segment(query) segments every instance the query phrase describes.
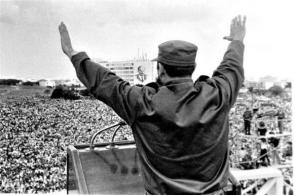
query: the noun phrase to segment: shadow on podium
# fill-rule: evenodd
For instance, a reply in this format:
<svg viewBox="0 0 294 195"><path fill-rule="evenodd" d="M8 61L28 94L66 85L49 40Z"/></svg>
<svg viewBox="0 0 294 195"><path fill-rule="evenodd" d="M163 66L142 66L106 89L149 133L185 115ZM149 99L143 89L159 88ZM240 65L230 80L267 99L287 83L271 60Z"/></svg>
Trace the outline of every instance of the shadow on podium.
<svg viewBox="0 0 294 195"><path fill-rule="evenodd" d="M111 143L95 144L94 149L90 149L88 145L83 145L69 146L67 150L67 193L71 194L143 194L145 192L141 175L135 143L128 141L116 142L114 147Z"/></svg>

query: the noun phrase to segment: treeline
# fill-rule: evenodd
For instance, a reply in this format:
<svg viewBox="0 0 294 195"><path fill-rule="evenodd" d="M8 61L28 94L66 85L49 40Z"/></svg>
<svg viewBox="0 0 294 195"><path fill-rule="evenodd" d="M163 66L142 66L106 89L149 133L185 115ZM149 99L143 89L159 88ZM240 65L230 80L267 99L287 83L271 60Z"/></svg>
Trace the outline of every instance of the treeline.
<svg viewBox="0 0 294 195"><path fill-rule="evenodd" d="M39 86L39 82L35 82L28 81L20 83L25 86Z"/></svg>
<svg viewBox="0 0 294 195"><path fill-rule="evenodd" d="M22 80L14 79L0 79L0 85L15 85L20 84L26 86L34 86L39 85L39 84L38 80L37 82L27 81L23 82Z"/></svg>
<svg viewBox="0 0 294 195"><path fill-rule="evenodd" d="M22 83L22 80L14 79L0 79L0 85L16 85L20 83L21 81Z"/></svg>

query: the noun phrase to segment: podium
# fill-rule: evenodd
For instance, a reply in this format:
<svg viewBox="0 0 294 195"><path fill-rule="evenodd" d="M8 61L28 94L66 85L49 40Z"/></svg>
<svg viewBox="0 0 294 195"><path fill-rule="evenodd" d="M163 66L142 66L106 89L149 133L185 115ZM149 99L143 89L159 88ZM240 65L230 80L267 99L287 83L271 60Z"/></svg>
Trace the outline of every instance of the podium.
<svg viewBox="0 0 294 195"><path fill-rule="evenodd" d="M104 145L95 146L95 150L85 149L81 148L78 146L70 146L68 149L68 193L70 194L71 191L83 194L144 194L144 188L138 165L136 149L133 143L120 143L116 148L108 148Z"/></svg>
<svg viewBox="0 0 294 195"><path fill-rule="evenodd" d="M125 125L125 123L121 122L120 123L110 126L99 131L92 135L90 144L84 144L73 146L69 146L67 150L67 193L70 194L133 194L143 194L145 192L141 175L135 143L134 141L126 141L114 142L115 135L121 126ZM112 141L107 143L94 143L95 137L104 131L117 127L112 137Z"/></svg>
<svg viewBox="0 0 294 195"><path fill-rule="evenodd" d="M145 193L143 182L140 170L140 165L134 141L124 141L114 142L114 137L121 126L125 125L125 123L122 122L105 128L93 134L89 144L84 144L72 146L69 146L67 150L67 194L105 194L109 195L120 194L136 195ZM112 136L111 142L94 144L95 137L104 131L106 131L112 128L116 128ZM231 174L230 179L226 194L229 195L237 195L241 194L241 187Z"/></svg>

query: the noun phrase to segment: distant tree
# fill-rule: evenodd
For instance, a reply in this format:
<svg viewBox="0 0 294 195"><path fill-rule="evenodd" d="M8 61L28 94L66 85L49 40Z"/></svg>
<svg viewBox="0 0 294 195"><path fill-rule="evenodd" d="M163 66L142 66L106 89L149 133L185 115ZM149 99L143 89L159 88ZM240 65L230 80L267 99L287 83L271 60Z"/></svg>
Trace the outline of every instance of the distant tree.
<svg viewBox="0 0 294 195"><path fill-rule="evenodd" d="M55 99L56 98L62 98L63 96L64 90L63 86L56 86L51 95L51 98Z"/></svg>
<svg viewBox="0 0 294 195"><path fill-rule="evenodd" d="M291 82L287 82L285 86L285 88L290 88L291 90L292 86Z"/></svg>
<svg viewBox="0 0 294 195"><path fill-rule="evenodd" d="M33 86L33 82L27 81L25 82L23 82L22 85L27 86Z"/></svg>
<svg viewBox="0 0 294 195"><path fill-rule="evenodd" d="M15 79L0 79L0 85L15 85L21 82L21 80Z"/></svg>
<svg viewBox="0 0 294 195"><path fill-rule="evenodd" d="M25 81L27 82L23 82L22 85L27 86L34 86L38 85L38 82L37 82Z"/></svg>
<svg viewBox="0 0 294 195"><path fill-rule="evenodd" d="M75 100L80 99L80 96L72 90L65 86L59 85L60 86L56 86L51 95L51 98L54 99L62 98L63 99Z"/></svg>
<svg viewBox="0 0 294 195"><path fill-rule="evenodd" d="M251 85L249 88L248 86L248 91L251 93L253 93L253 89L254 89Z"/></svg>
<svg viewBox="0 0 294 195"><path fill-rule="evenodd" d="M283 94L284 90L281 86L273 85L275 86L273 86L267 90L272 94L270 95L277 96L278 96Z"/></svg>
<svg viewBox="0 0 294 195"><path fill-rule="evenodd" d="M91 94L88 89L83 89L79 91L79 94L83 96L91 96Z"/></svg>

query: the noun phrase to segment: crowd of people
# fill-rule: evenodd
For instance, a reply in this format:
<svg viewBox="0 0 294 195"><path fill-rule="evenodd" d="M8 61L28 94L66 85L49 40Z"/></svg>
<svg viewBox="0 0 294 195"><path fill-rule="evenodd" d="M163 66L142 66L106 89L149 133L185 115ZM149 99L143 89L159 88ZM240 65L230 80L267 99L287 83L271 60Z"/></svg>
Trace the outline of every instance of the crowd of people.
<svg viewBox="0 0 294 195"><path fill-rule="evenodd" d="M254 97L257 99L253 100L251 96L245 94L245 96L237 101L230 113L230 141L229 139L231 150L231 166L244 169L257 168L260 166L268 166L274 164L278 164L290 162L292 158L291 123L291 119L292 115L291 110L291 101L287 99L275 98L265 101L258 100L259 97Z"/></svg>
<svg viewBox="0 0 294 195"><path fill-rule="evenodd" d="M0 192L25 193L53 192L57 190L66 189L66 149L68 145L72 145L84 143L89 143L91 135L98 130L102 128L121 121L121 119L108 107L99 101L88 98L80 100L75 100L51 99L46 96L41 96L33 97L21 97L8 99L0 102ZM232 109L230 115L230 133L229 137L230 153L230 164L232 168L247 169L251 169L266 166L270 166L276 163L280 164L290 162L292 158L291 125L291 102L289 99L275 98L271 98L269 102L263 102L258 100L258 95L252 102L252 97L248 94L243 94ZM124 140L133 140L132 134L130 128L126 127L118 132L117 139ZM96 142L110 142L113 130L103 133L97 138ZM245 112L250 112L249 122L243 118ZM285 178L290 177L292 173L292 168L291 171L284 171L286 175ZM278 135L282 133L286 136L274 137L269 137L272 135ZM283 113L282 119L279 119L279 115L278 111ZM275 113L270 113L273 109Z"/></svg>
<svg viewBox="0 0 294 195"><path fill-rule="evenodd" d="M68 145L82 144L89 143L91 135L96 131L104 127L120 121L121 119L108 107L97 100L86 99L73 101L58 99L50 99L47 97L21 97L16 100L14 99L5 101L0 103L0 192L27 193L48 192L52 192L56 190L66 189L66 149ZM133 139L130 129L124 129L118 133L118 139L125 140L129 140ZM113 130L99 135L96 142L105 142L111 140Z"/></svg>
<svg viewBox="0 0 294 195"><path fill-rule="evenodd" d="M292 116L291 109L291 99L289 98L277 97L267 98L260 96L253 96L247 93L248 94L241 94L234 106L231 110L230 115L230 134L229 138L230 154L230 167L245 170L250 169L254 169L262 167L275 166L280 168L284 177L285 181L293 186L292 178L293 174L293 168L291 167L292 157L292 137L291 120ZM256 181L247 181L242 183L244 188L250 184L254 183ZM280 165L287 165L285 166L278 166ZM266 181L260 181L263 183Z"/></svg>

